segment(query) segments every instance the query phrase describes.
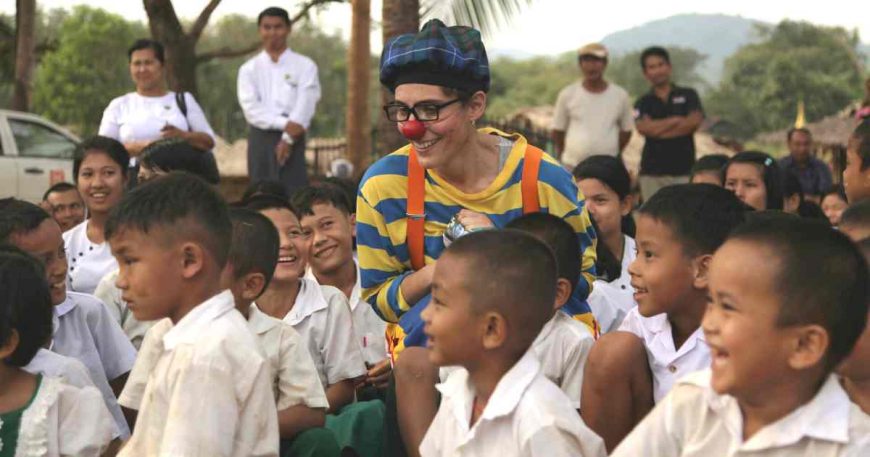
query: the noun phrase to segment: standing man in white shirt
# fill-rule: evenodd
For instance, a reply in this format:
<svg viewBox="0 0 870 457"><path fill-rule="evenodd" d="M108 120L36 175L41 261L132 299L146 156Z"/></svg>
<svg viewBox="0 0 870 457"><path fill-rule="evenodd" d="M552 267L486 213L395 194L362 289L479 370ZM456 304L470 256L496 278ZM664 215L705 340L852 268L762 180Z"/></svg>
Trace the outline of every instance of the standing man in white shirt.
<svg viewBox="0 0 870 457"><path fill-rule="evenodd" d="M248 173L252 183L264 180L279 180L290 193L295 189L305 186L308 182L305 161L305 137L321 94L317 66L310 58L294 52L286 46L292 24L286 10L276 7L268 7L258 15L258 28L264 50L246 62L239 70L237 88L239 102L249 125L248 146Z"/></svg>
<svg viewBox="0 0 870 457"><path fill-rule="evenodd" d="M628 93L621 87L605 80L604 75L608 59L607 49L601 44L594 43L583 46L578 52L579 67L584 78L562 89L557 99L552 127L552 134L557 156L566 167L572 169L585 158L594 155L618 156L629 141L634 124L632 108Z"/></svg>

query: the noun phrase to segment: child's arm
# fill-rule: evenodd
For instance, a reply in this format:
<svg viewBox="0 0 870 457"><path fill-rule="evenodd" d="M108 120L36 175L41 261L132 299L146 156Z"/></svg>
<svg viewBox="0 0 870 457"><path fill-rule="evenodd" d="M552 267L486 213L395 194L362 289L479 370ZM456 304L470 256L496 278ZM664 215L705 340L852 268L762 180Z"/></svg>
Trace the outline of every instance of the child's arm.
<svg viewBox="0 0 870 457"><path fill-rule="evenodd" d="M325 417L326 411L322 408L311 408L303 404L298 404L282 410L278 412L278 420L279 434L282 440L288 440L292 439L298 434L303 431L313 428L323 427L325 424Z"/></svg>
<svg viewBox="0 0 870 457"><path fill-rule="evenodd" d="M354 400L354 381L368 373L353 329L352 317L346 296L339 290L332 288L324 288L324 294L329 304L327 320L323 335L323 341L321 348L324 363L323 370L325 371L328 385L326 393L329 404L329 412L334 413Z"/></svg>
<svg viewBox="0 0 870 457"><path fill-rule="evenodd" d="M684 438L687 434L686 425L699 422L703 419L692 413L692 409L699 410L696 403L706 401L700 396L687 395L689 389L701 389L696 386L678 386L656 405L656 406L616 448L610 456L615 457L634 457L640 455L647 457L668 457L681 455L684 442Z"/></svg>
<svg viewBox="0 0 870 457"><path fill-rule="evenodd" d="M353 402L355 397L354 380L352 379L346 379L330 385L326 388L326 394L329 405L328 413L334 414L340 410L345 406Z"/></svg>

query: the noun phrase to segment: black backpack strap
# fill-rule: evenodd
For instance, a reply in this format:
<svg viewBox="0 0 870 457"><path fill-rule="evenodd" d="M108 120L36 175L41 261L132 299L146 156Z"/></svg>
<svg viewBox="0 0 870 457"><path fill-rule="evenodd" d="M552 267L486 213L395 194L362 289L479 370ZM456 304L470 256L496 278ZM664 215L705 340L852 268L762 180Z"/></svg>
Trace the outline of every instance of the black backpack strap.
<svg viewBox="0 0 870 457"><path fill-rule="evenodd" d="M175 98L176 102L180 110L188 124L188 130L192 132L192 128L189 121L187 117L187 108L186 101L185 92L175 92Z"/></svg>

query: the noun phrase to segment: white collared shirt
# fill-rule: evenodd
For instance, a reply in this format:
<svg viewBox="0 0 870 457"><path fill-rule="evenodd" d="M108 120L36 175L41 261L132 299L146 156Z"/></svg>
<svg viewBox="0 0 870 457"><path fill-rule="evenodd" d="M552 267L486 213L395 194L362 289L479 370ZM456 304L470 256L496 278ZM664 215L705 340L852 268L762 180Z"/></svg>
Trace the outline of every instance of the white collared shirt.
<svg viewBox="0 0 870 457"><path fill-rule="evenodd" d="M565 313L557 311L551 320L546 323L531 347L540 362L542 373L562 390L571 401L573 408L579 410L581 406L581 396L584 367L590 351L595 340L587 326L573 319Z"/></svg>
<svg viewBox="0 0 870 457"><path fill-rule="evenodd" d="M303 404L310 408L328 408L328 401L316 369L304 341L294 328L283 321L267 315L253 305L249 309L248 326L257 338L265 354L271 369L273 380L273 389L278 411L300 404Z"/></svg>
<svg viewBox="0 0 870 457"><path fill-rule="evenodd" d="M259 346L242 316L234 308L233 295L228 291L224 291L194 308L173 326L162 321L152 327L162 334L160 352L156 359L145 358L144 364L154 362L143 393L134 434L118 456L149 456L164 455L197 456L277 456L279 444L277 412L271 386L271 372Z"/></svg>
<svg viewBox="0 0 870 457"><path fill-rule="evenodd" d="M126 335L136 349L140 348L143 339L147 331L154 323L154 321L138 321L130 310L128 309L127 304L122 298L122 292L115 285L119 273L119 269L115 269L102 278L94 292L94 295L105 304L112 318L119 324Z"/></svg>
<svg viewBox="0 0 870 457"><path fill-rule="evenodd" d="M288 48L280 56L277 62L273 61L266 52L262 51L242 65L239 70L237 84L237 95L245 117L249 125L266 130L283 130L289 120L298 124L307 130L315 113L316 105L321 95L317 66L310 58L296 53Z"/></svg>
<svg viewBox="0 0 870 457"><path fill-rule="evenodd" d="M40 374L47 377L59 378L65 383L75 387L91 387L96 388L86 367L79 361L71 357L64 356L41 347L36 354L26 366L22 367L23 370L33 374Z"/></svg>
<svg viewBox="0 0 870 457"><path fill-rule="evenodd" d="M304 340L313 360L322 384L324 388L342 381L359 377L366 374L366 369L353 328L353 321L346 296L339 290L330 286L322 286L312 279L300 278L300 289L293 307L283 320L294 328Z"/></svg>
<svg viewBox="0 0 870 457"><path fill-rule="evenodd" d="M661 456L710 457L714 456L799 457L870 456L870 417L853 404L834 376L830 376L810 402L796 409L786 416L762 428L747 440L743 440L743 416L736 399L730 396L717 394L710 386L711 371L705 370L681 379L674 388L618 446L612 456Z"/></svg>
<svg viewBox="0 0 870 457"><path fill-rule="evenodd" d="M544 376L536 358L530 350L501 378L491 395L480 417L474 425L469 426L475 393L465 369L455 370L446 381L436 386L443 396L440 407L419 448L422 457L496 456L603 457L605 453L604 441L584 425L579 415L563 392Z"/></svg>
<svg viewBox="0 0 870 457"><path fill-rule="evenodd" d="M631 284L631 278L627 267L636 259L636 240L624 234L624 245L620 277L612 281L594 280L593 289L588 298L588 303L601 328L601 334L617 330L628 311L637 306L633 296L634 290Z"/></svg>
<svg viewBox="0 0 870 457"><path fill-rule="evenodd" d="M671 326L665 313L649 317L640 316L637 306L628 312L619 329L635 334L644 342L653 378L653 393L655 402L660 401L672 388L676 380L692 372L709 368L711 362L710 351L700 327L687 338L680 348L675 348L673 338Z"/></svg>
<svg viewBox="0 0 870 457"><path fill-rule="evenodd" d="M87 228L90 221L86 220L78 225L63 233L63 237L68 263L67 290L89 294L93 294L100 280L109 272L118 269L118 265L107 242L99 243L92 243L87 236Z"/></svg>
<svg viewBox="0 0 870 457"><path fill-rule="evenodd" d="M51 350L59 354L76 359L86 367L92 381L101 393L108 409L114 418L123 439L129 437L130 431L109 382L131 371L136 359L136 351L117 324L110 316L105 306L95 296L68 291L66 301L54 307L53 320L54 331Z"/></svg>

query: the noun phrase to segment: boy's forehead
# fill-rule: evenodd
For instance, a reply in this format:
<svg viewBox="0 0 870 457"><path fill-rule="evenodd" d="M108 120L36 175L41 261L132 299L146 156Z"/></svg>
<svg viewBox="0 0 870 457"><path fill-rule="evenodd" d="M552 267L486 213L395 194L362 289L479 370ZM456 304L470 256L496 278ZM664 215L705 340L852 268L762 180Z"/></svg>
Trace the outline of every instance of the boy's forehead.
<svg viewBox="0 0 870 457"><path fill-rule="evenodd" d="M59 245L63 243L62 232L58 224L53 218L49 217L44 220L35 229L28 231L20 231L13 234L10 241L21 249L27 252L37 252L50 249L53 250Z"/></svg>
<svg viewBox="0 0 870 457"><path fill-rule="evenodd" d="M679 239L676 232L668 222L658 218L645 214L641 213L637 219L636 230L636 239L648 242L653 242L658 244L671 243L679 243Z"/></svg>

